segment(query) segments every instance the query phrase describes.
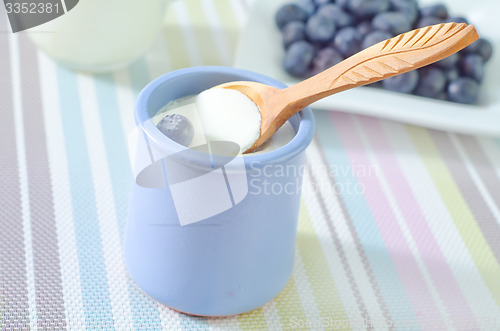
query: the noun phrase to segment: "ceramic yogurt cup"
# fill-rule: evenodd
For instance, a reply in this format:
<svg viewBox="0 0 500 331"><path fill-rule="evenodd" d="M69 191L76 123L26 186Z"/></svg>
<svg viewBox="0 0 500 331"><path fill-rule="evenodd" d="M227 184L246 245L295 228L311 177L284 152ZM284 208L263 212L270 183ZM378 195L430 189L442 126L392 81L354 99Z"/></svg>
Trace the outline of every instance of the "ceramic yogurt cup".
<svg viewBox="0 0 500 331"><path fill-rule="evenodd" d="M288 120L297 133L286 145L267 153L221 158L203 158L203 152L187 149L166 137L152 123L151 119L167 103L185 96L198 94L204 90L225 82L240 80L255 81L281 88L286 86L271 78L245 70L225 67L193 67L168 73L154 80L139 95L135 110L135 120L140 137L147 140L148 154L158 167L165 185L144 184L137 176L133 183L124 245L126 265L130 274L139 287L156 300L176 310L189 314L205 316L224 316L242 313L258 308L274 298L283 288L291 276L293 266L302 177L305 159L305 150L313 138L314 120L310 109L306 108ZM177 178L171 174L177 171L181 173ZM161 155L158 161L153 155Z"/></svg>

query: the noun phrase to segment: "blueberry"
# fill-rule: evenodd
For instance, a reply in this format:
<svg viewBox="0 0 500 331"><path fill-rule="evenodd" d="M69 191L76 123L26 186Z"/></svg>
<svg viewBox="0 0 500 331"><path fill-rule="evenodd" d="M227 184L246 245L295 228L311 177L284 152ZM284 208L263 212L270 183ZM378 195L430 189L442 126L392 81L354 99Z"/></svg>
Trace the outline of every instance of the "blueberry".
<svg viewBox="0 0 500 331"><path fill-rule="evenodd" d="M480 55L476 54L469 54L462 58L459 63L459 68L462 76L470 77L474 79L479 83L483 80L484 76L484 60Z"/></svg>
<svg viewBox="0 0 500 331"><path fill-rule="evenodd" d="M479 43L478 43L480 39L478 40L477 40L460 51L463 54L472 54L476 53L477 55L479 47Z"/></svg>
<svg viewBox="0 0 500 331"><path fill-rule="evenodd" d="M330 40L333 36L335 32L336 28L335 24L332 20L327 17L320 15L315 14L309 18L306 24L306 34L309 40L316 42L326 42Z"/></svg>
<svg viewBox="0 0 500 331"><path fill-rule="evenodd" d="M429 26L438 24L442 23L442 20L436 17L431 16L421 17L418 21L415 27L416 28L423 28Z"/></svg>
<svg viewBox="0 0 500 331"><path fill-rule="evenodd" d="M345 57L349 57L353 55L361 50L361 44L362 40L356 28L352 27L345 27L338 31L335 36L333 44L338 51Z"/></svg>
<svg viewBox="0 0 500 331"><path fill-rule="evenodd" d="M370 21L363 21L357 25L357 28L359 35L363 38L370 32L373 30L372 26Z"/></svg>
<svg viewBox="0 0 500 331"><path fill-rule="evenodd" d="M420 12L421 16L425 17L430 16L436 17L442 19L446 19L448 16L448 12L447 7L443 4L437 4L435 5L427 6L420 9Z"/></svg>
<svg viewBox="0 0 500 331"><path fill-rule="evenodd" d="M470 45L463 50L463 53L468 54L478 54L482 56L485 63L486 62L491 58L493 52L493 48L491 44L487 39L481 38Z"/></svg>
<svg viewBox="0 0 500 331"><path fill-rule="evenodd" d="M318 52L315 57L313 61L313 65L312 74L316 74L325 70L337 64L343 60L343 56L335 49L331 47L326 47Z"/></svg>
<svg viewBox="0 0 500 331"><path fill-rule="evenodd" d="M460 58L459 54L455 53L435 63L435 65L446 69L450 68L454 68L457 64Z"/></svg>
<svg viewBox="0 0 500 331"><path fill-rule="evenodd" d="M429 67L419 70L420 81L415 91L416 94L425 97L436 98L440 93L444 91L447 81L446 77L444 73L441 69L433 67Z"/></svg>
<svg viewBox="0 0 500 331"><path fill-rule="evenodd" d="M408 19L411 25L413 25L419 14L418 5L416 0L390 0L391 4L391 10L400 12L404 14Z"/></svg>
<svg viewBox="0 0 500 331"><path fill-rule="evenodd" d="M176 114L168 114L157 124L157 128L164 134L172 140L186 147L190 144L194 136L194 129L189 119L182 115Z"/></svg>
<svg viewBox="0 0 500 331"><path fill-rule="evenodd" d="M459 78L460 77L460 73L458 69L455 67L451 67L453 68L444 69L444 73L447 80L449 82L453 81Z"/></svg>
<svg viewBox="0 0 500 331"><path fill-rule="evenodd" d="M285 48L289 48L287 47L294 42L305 39L305 26L303 22L297 21L292 21L285 25L282 30L282 35L283 41Z"/></svg>
<svg viewBox="0 0 500 331"><path fill-rule="evenodd" d="M386 13L381 13L375 16L372 22L374 28L382 31L386 31L394 35L398 35L411 30L411 24L407 17L403 13L397 12L384 12Z"/></svg>
<svg viewBox="0 0 500 331"><path fill-rule="evenodd" d="M491 59L493 52L493 47L491 43L487 40L483 38L482 38L477 41L479 44L478 50L478 54L480 54L482 56L485 63L489 61Z"/></svg>
<svg viewBox="0 0 500 331"><path fill-rule="evenodd" d="M373 31L366 35L362 42L362 49L364 49L376 44L387 39L389 39L393 37L390 33L383 31Z"/></svg>
<svg viewBox="0 0 500 331"><path fill-rule="evenodd" d="M322 6L318 9L317 14L327 17L334 22L336 27L339 28L352 25L354 21L352 16L345 12L340 6L333 4L327 4Z"/></svg>
<svg viewBox="0 0 500 331"><path fill-rule="evenodd" d="M348 8L356 17L361 18L367 18L372 17L377 14L386 11L389 7L389 0L348 0Z"/></svg>
<svg viewBox="0 0 500 331"><path fill-rule="evenodd" d="M310 16L316 11L316 5L314 1L312 0L298 0L296 4L303 9L304 9L305 13L306 11L309 17Z"/></svg>
<svg viewBox="0 0 500 331"><path fill-rule="evenodd" d="M417 70L413 70L406 73L385 79L382 82L383 87L389 90L397 92L406 93L412 93L415 89L418 83L419 79L419 75Z"/></svg>
<svg viewBox="0 0 500 331"><path fill-rule="evenodd" d="M455 17L450 17L445 20L445 23L449 23L451 22L458 23L462 23L469 24L468 20L466 18L459 16Z"/></svg>
<svg viewBox="0 0 500 331"><path fill-rule="evenodd" d="M346 9L348 8L348 4L349 0L336 0L335 3L341 7L341 8Z"/></svg>
<svg viewBox="0 0 500 331"><path fill-rule="evenodd" d="M308 14L303 8L296 4L286 4L280 8L275 15L275 19L277 26L281 29L288 23L292 21L306 21L308 17Z"/></svg>
<svg viewBox="0 0 500 331"><path fill-rule="evenodd" d="M458 78L450 83L448 86L447 91L448 98L450 101L467 104L472 104L477 102L479 94L479 84L475 80L468 78Z"/></svg>
<svg viewBox="0 0 500 331"><path fill-rule="evenodd" d="M284 63L284 67L286 71L292 75L299 77L303 77L307 75L314 56L315 51L313 46L309 43L305 41L298 41L290 45L290 46L285 54Z"/></svg>

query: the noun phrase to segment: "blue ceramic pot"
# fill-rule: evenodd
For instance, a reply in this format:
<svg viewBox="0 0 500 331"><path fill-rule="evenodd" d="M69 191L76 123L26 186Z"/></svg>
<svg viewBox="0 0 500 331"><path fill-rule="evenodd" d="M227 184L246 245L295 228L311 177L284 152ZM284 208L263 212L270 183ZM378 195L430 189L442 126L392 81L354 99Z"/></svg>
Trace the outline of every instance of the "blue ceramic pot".
<svg viewBox="0 0 500 331"><path fill-rule="evenodd" d="M274 298L283 288L291 276L293 266L300 195L306 148L312 140L314 131L314 119L310 109L306 108L289 120L296 131L296 136L288 144L271 152L243 157L249 191L241 201L229 209L199 222L181 226L170 188L147 188L133 183L124 245L126 265L134 281L150 296L173 309L193 315L220 316L239 314L258 308ZM184 96L194 95L221 83L240 80L255 81L281 88L286 85L262 75L239 69L224 67L194 67L171 72L158 78L145 87L138 98L135 111L135 120L140 131L158 148L174 152L179 150L180 145L170 140L152 125L150 119L168 102Z"/></svg>

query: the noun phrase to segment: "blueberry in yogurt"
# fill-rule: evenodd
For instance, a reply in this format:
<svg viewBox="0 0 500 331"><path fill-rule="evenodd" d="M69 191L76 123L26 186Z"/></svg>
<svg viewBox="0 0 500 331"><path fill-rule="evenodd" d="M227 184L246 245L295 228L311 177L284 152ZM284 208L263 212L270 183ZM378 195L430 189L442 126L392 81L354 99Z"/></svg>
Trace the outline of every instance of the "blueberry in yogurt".
<svg viewBox="0 0 500 331"><path fill-rule="evenodd" d="M194 136L194 129L191 123L185 116L177 114L168 114L157 124L157 128L164 134L172 140L182 145L187 147L191 142Z"/></svg>

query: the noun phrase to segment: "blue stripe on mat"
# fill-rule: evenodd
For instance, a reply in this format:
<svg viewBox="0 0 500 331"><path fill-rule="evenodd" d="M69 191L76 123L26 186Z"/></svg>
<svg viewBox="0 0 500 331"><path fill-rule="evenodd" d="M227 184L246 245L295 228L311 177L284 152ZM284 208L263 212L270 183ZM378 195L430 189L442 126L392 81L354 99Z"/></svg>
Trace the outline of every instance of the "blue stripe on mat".
<svg viewBox="0 0 500 331"><path fill-rule="evenodd" d="M120 109L115 85L116 83L112 74L98 75L94 79L101 123L101 128L108 162L110 178L112 186L119 231L122 244L123 242L124 232L127 216L129 194L133 177L129 161L127 149L127 133L123 132ZM147 329L160 330L162 327L157 303L148 297L143 293L134 285L130 283L128 288L132 318L135 328L139 330ZM131 103L129 116L133 117L133 113L134 105Z"/></svg>
<svg viewBox="0 0 500 331"><path fill-rule="evenodd" d="M342 194L341 196L349 213L358 237L365 253L378 284L391 316L395 318L403 313L408 320L416 318L405 289L404 288L394 264L387 250L383 239L378 229L364 196L357 194ZM329 116L327 112L322 112L318 111L314 113L317 125L317 134L326 158L329 165L335 165L341 169L351 169L352 165L337 134ZM335 177L335 181L344 187L348 187L354 185L358 182L352 171L345 171L345 175ZM323 148L323 146L328 146L328 148Z"/></svg>
<svg viewBox="0 0 500 331"><path fill-rule="evenodd" d="M113 318L111 306L109 288L107 280L94 191L88 151L83 124L77 83L75 74L58 66L57 73L60 95L60 105L68 167L73 215L81 284L84 314L87 329L113 329Z"/></svg>

